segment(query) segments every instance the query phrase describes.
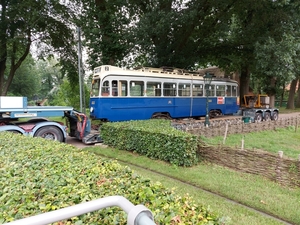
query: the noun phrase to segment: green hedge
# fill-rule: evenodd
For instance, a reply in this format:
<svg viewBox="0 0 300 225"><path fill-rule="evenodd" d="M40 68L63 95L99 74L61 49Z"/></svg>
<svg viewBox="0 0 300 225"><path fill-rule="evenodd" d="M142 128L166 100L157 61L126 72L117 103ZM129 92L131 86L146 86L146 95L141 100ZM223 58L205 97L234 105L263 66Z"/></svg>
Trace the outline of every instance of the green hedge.
<svg viewBox="0 0 300 225"><path fill-rule="evenodd" d="M156 159L163 160L172 164L183 166L191 166L197 164L197 158L196 154L197 150L197 136L192 135L175 129L170 125L170 120L164 120L152 119L154 120L133 121L110 123L104 123L100 129L101 137L104 143L110 146L123 150L133 151L151 158Z"/></svg>
<svg viewBox="0 0 300 225"><path fill-rule="evenodd" d="M107 196L122 195L135 205L142 204L152 210L156 224L223 224L222 220L205 208L195 204L189 196L177 196L173 190L166 189L159 183L154 183L137 175L130 168L122 166L115 161L106 160L87 151L81 150L69 145L38 138L33 138L0 131L0 224L54 210ZM117 207L112 207L73 218L58 224L88 225L101 224L126 224L127 214Z"/></svg>

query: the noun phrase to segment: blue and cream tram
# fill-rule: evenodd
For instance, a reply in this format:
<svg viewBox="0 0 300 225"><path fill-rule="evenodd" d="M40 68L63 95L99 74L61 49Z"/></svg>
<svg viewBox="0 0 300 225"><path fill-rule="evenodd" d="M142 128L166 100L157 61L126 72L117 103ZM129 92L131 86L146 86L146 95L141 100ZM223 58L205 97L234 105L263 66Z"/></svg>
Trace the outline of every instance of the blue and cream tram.
<svg viewBox="0 0 300 225"><path fill-rule="evenodd" d="M206 98L205 93L208 93L208 104L210 115L229 115L237 112L239 108L239 100L238 85L236 81L222 78L213 78L209 86L205 86L203 76L199 74L190 72L186 73L180 70L173 69L149 68L143 68L135 70L124 69L108 65L104 65L94 69L92 84L92 89L90 99L90 118L106 121L147 120L145 119L166 117L171 118L200 117L206 115Z"/></svg>

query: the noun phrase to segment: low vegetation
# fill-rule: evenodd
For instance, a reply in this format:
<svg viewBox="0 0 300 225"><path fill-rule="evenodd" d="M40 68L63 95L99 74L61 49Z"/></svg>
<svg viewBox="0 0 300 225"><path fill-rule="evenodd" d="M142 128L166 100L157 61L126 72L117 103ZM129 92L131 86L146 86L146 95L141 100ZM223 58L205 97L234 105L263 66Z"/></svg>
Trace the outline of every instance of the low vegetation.
<svg viewBox="0 0 300 225"><path fill-rule="evenodd" d="M300 154L299 143L300 129L293 126L286 128L281 128L274 130L263 131L259 132L255 132L244 134L237 134L229 135L226 139L224 145L228 146L241 148L241 144L243 140L244 148L249 149L259 149L270 152L276 154L280 151L283 151L284 155L294 159L298 159ZM204 138L205 142L212 145L223 144L224 137L218 136L219 137L208 138Z"/></svg>
<svg viewBox="0 0 300 225"><path fill-rule="evenodd" d="M155 119L156 120L135 121L131 121L115 123L106 123L101 126L101 136L105 143L106 144L119 149L136 152L142 155L145 155L150 158L162 160L175 165L186 166L191 166L197 164L197 137L193 135L179 131L171 127L169 120ZM119 134L117 135L111 135L113 134Z"/></svg>
<svg viewBox="0 0 300 225"><path fill-rule="evenodd" d="M135 168L140 173L153 178L151 179L162 181L164 185L169 186L175 185L171 179L152 174L148 170L160 172L176 178L199 186L214 193L217 193L241 203L295 224L300 224L298 206L300 199L300 188L291 188L282 186L257 175L245 174L212 164L201 162L196 166L189 168L180 167L169 165L163 162L149 159L131 152L108 148L93 147L88 149L104 156L119 159L125 164L132 163L131 167ZM290 127L286 129L278 129L274 131L267 131L242 135L230 135L227 139L225 145L234 146L240 146L242 138L245 142L245 148L252 149L259 149L271 152L277 154L279 150L284 151L284 155L290 157L294 158L299 156L298 139L300 131L294 127ZM199 190L194 190L194 188L175 182L181 193L189 192L196 199L203 204L203 199L205 199L205 205L211 205L221 214L225 212L231 218L234 224L281 224L280 222L272 220L247 210L240 211L233 206L229 207L227 202L219 198L206 193L199 197ZM210 139L204 139L207 144L213 145L223 143L223 136ZM142 166L148 169L147 171L136 166Z"/></svg>
<svg viewBox="0 0 300 225"><path fill-rule="evenodd" d="M187 194L179 195L171 189L165 187L159 182L153 182L140 176L126 166L122 166L115 161L105 159L87 151L83 151L68 145L39 138L33 138L5 132L0 132L0 212L0 223L4 223L88 201L108 196L119 195L123 196L134 204L143 204L152 211L157 224L222 224L226 221L226 217L219 217L208 209L198 204ZM127 214L117 207L112 207L69 219L55 224L71 224L75 225L86 224L126 224Z"/></svg>
<svg viewBox="0 0 300 225"><path fill-rule="evenodd" d="M300 199L300 188L291 188L282 186L257 175L241 173L218 165L205 162L201 162L197 166L189 167L179 167L160 161L151 159L131 152L110 148L106 148L99 146L86 148L88 150L94 152L104 157L113 158L134 169L137 173L149 178L153 181L158 181L168 188L176 187L175 192L181 194L188 193L198 204L207 206L220 215L225 215L232 219L230 224L257 225L278 225L283 223L250 209L231 202L219 196L220 195L250 207L290 222L293 224L300 224L299 210L298 207ZM201 190L194 187L165 176L159 175L162 173L185 182L201 187ZM152 174L151 170L157 172Z"/></svg>
<svg viewBox="0 0 300 225"><path fill-rule="evenodd" d="M145 147L139 144L139 140L146 141L151 139L142 139L137 133L147 132L147 123L143 124L138 132L130 132L126 128L131 126L127 123L114 123L116 127L110 126L103 130L109 138L110 132L122 132L119 139L105 139L113 142L123 140L122 145L115 144L116 148L110 148L98 146L92 147L82 150L64 144L53 142L38 138L31 138L3 132L0 133L0 211L0 224L87 201L113 195L122 195L135 204L143 204L152 211L157 224L225 224L278 225L282 222L236 204L231 203L220 195L294 224L300 224L298 207L300 199L300 189L281 186L256 175L246 174L206 162L201 162L188 167L179 166L177 153L168 156L174 157L174 161L161 157L154 157L152 154L169 146L167 141L158 147L150 155L136 150L130 151L133 146L139 146L141 150ZM280 141L286 141L282 146L296 146L295 150L285 149L284 154L291 157L297 155L297 146L293 144L298 142L297 133L300 132L293 127L286 129L279 129L270 133L251 133L245 137L245 146L250 143L259 145L268 142L271 147L276 147ZM56 224L126 224L126 215L121 209L111 208L97 211L93 213L73 218ZM170 141L177 138L179 134L175 131L170 132L167 125L158 120L154 120L157 136L153 137L156 142L163 140L158 136L170 134ZM158 174L150 171L159 172L202 188L198 189L195 187ZM205 139L206 143L213 145L219 144L221 140L217 139ZM180 142L184 142L181 138L173 148L180 149ZM226 145L231 143L231 134L226 141ZM127 141L126 133L135 141ZM126 151L117 150L123 146L127 146ZM165 134L159 130L169 130ZM96 158L94 153L102 156ZM238 144L241 137L237 136Z"/></svg>

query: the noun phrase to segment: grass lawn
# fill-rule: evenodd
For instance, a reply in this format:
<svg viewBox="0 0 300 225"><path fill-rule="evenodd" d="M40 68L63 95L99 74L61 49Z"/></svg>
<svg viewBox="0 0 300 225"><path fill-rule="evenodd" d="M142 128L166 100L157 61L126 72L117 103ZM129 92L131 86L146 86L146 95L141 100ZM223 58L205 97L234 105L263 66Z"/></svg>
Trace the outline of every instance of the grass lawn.
<svg viewBox="0 0 300 225"><path fill-rule="evenodd" d="M206 190L216 193L252 207L282 218L295 224L300 224L300 213L299 209L300 199L300 189L292 189L281 186L257 175L246 174L235 171L212 164L202 163L194 167L188 168L174 166L160 161L152 160L144 156L139 156L130 152L118 150L110 148L104 148L100 146L85 148L88 150L104 156L116 159L121 159L120 163L128 165L138 173L145 177L149 178L153 181L158 181L167 187L171 188L175 187L178 194L188 193L194 198L196 202L206 207L209 206L212 210L220 215L231 217L231 224L241 224L245 225L250 224L265 225L284 224L273 219L254 211L231 202L221 197L196 188L190 185L182 183L166 177L132 165L130 163L145 167L154 171L161 172L168 175L201 187Z"/></svg>
<svg viewBox="0 0 300 225"><path fill-rule="evenodd" d="M216 165L203 162L196 166L190 168L178 167L129 152L115 149L98 146L85 148L87 150L93 152L102 156L117 159L122 164L128 165L138 173L145 177L150 178L153 182L157 181L170 188L175 187L178 194L189 193L197 203L206 207L209 206L212 210L220 215L231 217L231 224L254 225L268 225L285 224L267 216L255 211L236 204L210 192L212 192L244 204L250 207L254 208L283 219L294 224L300 224L300 188L293 189L281 186L262 177L255 175L242 173ZM300 129L295 130L295 126L287 129L279 129L275 131L267 131L242 135L228 135L225 145L230 146L240 146L242 138L244 138L244 146L248 149L260 149L271 152L275 154L279 151L283 151L285 156L298 159L300 152L299 144L300 134ZM199 186L204 190L199 189L192 186L141 168L140 166L153 170ZM214 137L216 138L204 139L207 143L212 145L222 143L224 137ZM292 110L287 110L284 108L280 108L280 113L287 113L300 112L300 109Z"/></svg>
<svg viewBox="0 0 300 225"><path fill-rule="evenodd" d="M298 159L300 154L299 139L300 141L300 128L296 129L292 126L285 129L282 128L275 130L266 131L249 133L245 134L239 134L229 135L226 139L225 145L233 147L241 147L242 139L244 139L244 149L259 149L273 153L278 155L278 151L283 151L284 155L294 159ZM218 137L208 138L203 137L206 143L213 145L220 144L218 143L223 143L223 136L216 136Z"/></svg>

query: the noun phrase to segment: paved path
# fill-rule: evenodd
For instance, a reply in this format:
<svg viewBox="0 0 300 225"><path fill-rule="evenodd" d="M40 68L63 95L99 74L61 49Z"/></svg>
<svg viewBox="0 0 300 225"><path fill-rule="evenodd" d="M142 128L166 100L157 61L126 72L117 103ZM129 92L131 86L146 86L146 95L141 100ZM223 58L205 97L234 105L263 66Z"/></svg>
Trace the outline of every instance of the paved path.
<svg viewBox="0 0 300 225"><path fill-rule="evenodd" d="M85 144L81 141L76 139L77 138L71 137L67 137L67 139L66 143L69 144L70 144L76 147L81 149L86 147L93 146L95 145L93 144L89 145Z"/></svg>

